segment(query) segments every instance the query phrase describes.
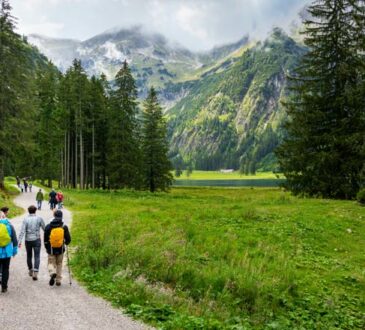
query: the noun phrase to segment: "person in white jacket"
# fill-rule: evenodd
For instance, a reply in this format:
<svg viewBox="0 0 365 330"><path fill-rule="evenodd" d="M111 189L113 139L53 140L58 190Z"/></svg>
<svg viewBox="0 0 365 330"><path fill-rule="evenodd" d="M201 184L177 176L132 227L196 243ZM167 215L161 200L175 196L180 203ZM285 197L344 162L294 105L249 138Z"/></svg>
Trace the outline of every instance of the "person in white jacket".
<svg viewBox="0 0 365 330"><path fill-rule="evenodd" d="M19 244L19 248L21 248L21 243L25 235L25 244L27 255L27 262L29 273L33 280L37 280L38 276L40 261L41 241L40 234L41 227L44 232L45 226L44 220L40 217L36 215L37 206L31 205L28 209L29 214L23 221L22 227L18 238ZM33 261L33 251L34 253L34 264Z"/></svg>

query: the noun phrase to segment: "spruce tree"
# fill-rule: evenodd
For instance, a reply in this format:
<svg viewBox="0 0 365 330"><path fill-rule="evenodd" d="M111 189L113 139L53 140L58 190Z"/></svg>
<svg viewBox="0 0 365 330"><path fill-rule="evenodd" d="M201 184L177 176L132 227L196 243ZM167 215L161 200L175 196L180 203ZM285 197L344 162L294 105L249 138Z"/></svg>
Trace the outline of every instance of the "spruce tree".
<svg viewBox="0 0 365 330"><path fill-rule="evenodd" d="M364 107L359 100L364 101L364 90L360 91L359 86L363 83L364 75L364 54L357 41L357 35L358 27L354 20L354 11L360 12L354 7L355 3L363 9L363 1L349 0L317 0L308 8L312 18L305 22L305 42L309 49L308 53L304 57L301 64L290 78L291 90L294 96L286 105L288 109L289 120L286 126L288 134L283 143L278 149L277 154L281 168L287 179L287 187L296 194L317 195L332 198L353 198L361 184L360 172L364 162L364 157L361 151L364 141Z"/></svg>
<svg viewBox="0 0 365 330"><path fill-rule="evenodd" d="M45 184L52 187L52 180L59 179L59 172L61 160L60 157L60 151L63 144L63 132L61 122L63 120L62 115L59 110L58 93L59 80L60 76L58 70L54 67L52 63L48 63L47 69L39 72L36 80L38 93L37 92L38 104L38 114L37 118L38 126L35 135L35 140L38 148L37 159L37 165L35 169L35 175Z"/></svg>
<svg viewBox="0 0 365 330"><path fill-rule="evenodd" d="M140 180L140 153L139 140L137 132L138 123L137 122L137 91L135 81L133 77L126 61L125 60L122 67L117 74L115 80L115 90L111 93L109 132L108 143L108 170L109 184L111 188L138 188Z"/></svg>
<svg viewBox="0 0 365 330"><path fill-rule="evenodd" d="M166 137L167 133L166 121L164 120L162 110L158 102L156 91L152 87L144 103L144 109L142 117L143 125L142 142L142 146L144 170L144 186L152 192L159 191L157 190L165 191L169 188L172 182L172 173L171 175L172 166L167 156L168 150L168 145Z"/></svg>

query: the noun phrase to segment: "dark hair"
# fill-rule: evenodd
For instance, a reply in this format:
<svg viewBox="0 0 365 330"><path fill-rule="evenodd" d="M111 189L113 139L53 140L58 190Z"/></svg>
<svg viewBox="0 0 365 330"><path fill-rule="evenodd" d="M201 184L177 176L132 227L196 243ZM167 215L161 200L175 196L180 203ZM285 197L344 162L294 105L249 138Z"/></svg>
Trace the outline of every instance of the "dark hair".
<svg viewBox="0 0 365 330"><path fill-rule="evenodd" d="M28 207L28 210L29 214L35 214L37 209L34 205L32 205Z"/></svg>
<svg viewBox="0 0 365 330"><path fill-rule="evenodd" d="M7 213L9 211L9 207L5 206L1 208L1 210L3 213Z"/></svg>

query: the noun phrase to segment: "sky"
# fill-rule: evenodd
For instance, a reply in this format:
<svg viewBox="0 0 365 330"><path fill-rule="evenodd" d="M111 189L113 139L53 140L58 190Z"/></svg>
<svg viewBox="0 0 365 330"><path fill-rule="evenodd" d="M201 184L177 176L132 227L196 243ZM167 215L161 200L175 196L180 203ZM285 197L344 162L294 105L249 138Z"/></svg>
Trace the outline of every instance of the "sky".
<svg viewBox="0 0 365 330"><path fill-rule="evenodd" d="M85 40L112 28L127 28L138 25L144 26L148 31L161 33L170 40L178 43L192 50L207 50L216 46L236 41L248 34L252 37L258 38L265 37L270 30L275 26L286 28L299 11L309 1L305 0L10 0L13 10L13 15L18 18L18 32L25 35L36 33L51 37L66 38Z"/></svg>

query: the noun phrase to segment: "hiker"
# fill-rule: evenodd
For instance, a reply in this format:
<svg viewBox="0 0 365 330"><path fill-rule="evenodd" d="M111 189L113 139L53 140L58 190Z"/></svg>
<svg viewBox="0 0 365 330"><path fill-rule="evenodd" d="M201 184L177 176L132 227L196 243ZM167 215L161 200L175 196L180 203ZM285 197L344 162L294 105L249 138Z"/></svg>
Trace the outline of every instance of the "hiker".
<svg viewBox="0 0 365 330"><path fill-rule="evenodd" d="M20 184L21 182L19 176L16 176L16 180L18 188L20 188Z"/></svg>
<svg viewBox="0 0 365 330"><path fill-rule="evenodd" d="M0 256L1 278L1 292L3 293L7 292L8 286L9 273L9 269L11 257L15 257L17 253L17 246L18 242L17 241L16 232L13 226L5 216L5 214L0 210Z"/></svg>
<svg viewBox="0 0 365 330"><path fill-rule="evenodd" d="M24 218L21 230L18 241L19 241L19 248L21 248L21 244L25 234L25 243L27 258L28 273L33 279L35 282L38 278L38 276L40 261L41 242L40 235L40 227L44 232L45 226L44 222L42 218L36 215L37 208L33 205L28 207L29 215ZM34 253L34 265L33 262L33 251Z"/></svg>
<svg viewBox="0 0 365 330"><path fill-rule="evenodd" d="M4 214L4 218L8 218L9 208L10 207L5 206L0 209L3 213Z"/></svg>
<svg viewBox="0 0 365 330"><path fill-rule="evenodd" d="M56 208L57 201L56 197L57 195L54 189L52 189L52 190L49 194L49 199L50 209L52 210Z"/></svg>
<svg viewBox="0 0 365 330"><path fill-rule="evenodd" d="M21 182L20 185L20 187L19 187L22 193L24 192L24 186Z"/></svg>
<svg viewBox="0 0 365 330"><path fill-rule="evenodd" d="M29 184L29 192L32 192L32 186L33 186L31 181Z"/></svg>
<svg viewBox="0 0 365 330"><path fill-rule="evenodd" d="M38 190L36 197L37 205L37 209L40 210L41 210L43 199L44 201L44 195L41 188L40 190L39 188L39 192Z"/></svg>
<svg viewBox="0 0 365 330"><path fill-rule="evenodd" d="M63 214L61 210L56 210L54 213L54 217L51 221L46 227L44 233L44 244L48 254L48 267L50 278L49 285L52 286L56 283L57 287L61 285L62 275L62 266L63 258L65 250L65 244L68 245L71 241L71 237L67 225L64 225L62 220Z"/></svg>
<svg viewBox="0 0 365 330"><path fill-rule="evenodd" d="M61 209L63 206L63 201L64 197L62 191L58 191L60 192L57 192L56 197L58 204L58 209Z"/></svg>
<svg viewBox="0 0 365 330"><path fill-rule="evenodd" d="M24 186L24 191L27 192L28 187L28 183L24 178L23 182Z"/></svg>

